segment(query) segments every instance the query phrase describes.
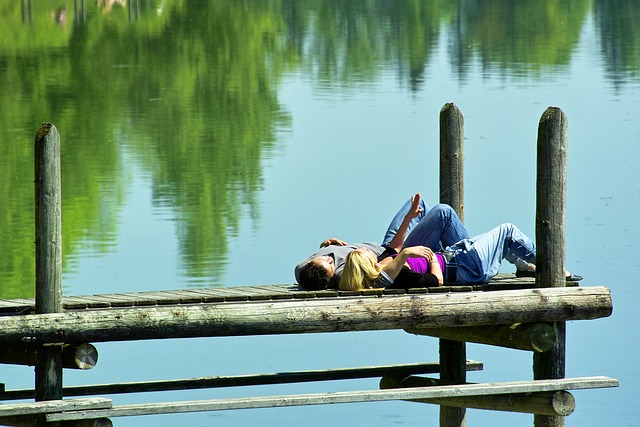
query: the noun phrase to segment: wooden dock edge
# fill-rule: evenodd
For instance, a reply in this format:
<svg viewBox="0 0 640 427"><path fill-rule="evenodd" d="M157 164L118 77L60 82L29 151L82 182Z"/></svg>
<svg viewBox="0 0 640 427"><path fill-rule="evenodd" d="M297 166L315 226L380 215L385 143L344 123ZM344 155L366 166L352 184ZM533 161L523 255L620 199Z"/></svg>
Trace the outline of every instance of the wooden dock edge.
<svg viewBox="0 0 640 427"><path fill-rule="evenodd" d="M33 415L56 412L69 411L108 409L112 408L112 400L100 397L94 397L92 398L85 398L62 400L54 400L0 405L0 422L3 417Z"/></svg>
<svg viewBox="0 0 640 427"><path fill-rule="evenodd" d="M20 342L35 344L99 342L170 338L182 338L359 331L405 329L415 327L433 328L470 326L594 319L609 316L613 309L611 295L607 287L545 288L521 290L461 293L404 295L367 298L358 297L318 298L311 300L275 300L244 303L219 303L172 306L143 307L136 309L107 309L0 317L0 344L14 344Z"/></svg>
<svg viewBox="0 0 640 427"><path fill-rule="evenodd" d="M134 404L115 406L109 409L84 410L46 414L46 422L119 417L124 416L158 415L163 414L212 411L282 407L345 403L354 403L399 400L432 399L453 397L529 393L611 387L617 387L620 383L615 379L600 376L549 380L541 380L440 386L382 390L371 390L274 396L243 398L237 398L141 404Z"/></svg>

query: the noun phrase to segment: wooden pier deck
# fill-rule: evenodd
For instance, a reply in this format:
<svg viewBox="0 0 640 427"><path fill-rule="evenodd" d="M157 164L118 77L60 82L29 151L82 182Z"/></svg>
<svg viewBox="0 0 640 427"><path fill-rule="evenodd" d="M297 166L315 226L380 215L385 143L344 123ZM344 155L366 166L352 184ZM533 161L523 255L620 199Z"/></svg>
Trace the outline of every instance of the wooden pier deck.
<svg viewBox="0 0 640 427"><path fill-rule="evenodd" d="M564 288L536 288L533 278L517 278L512 274L500 274L489 284L470 286L446 286L437 288L304 291L298 285L273 285L71 296L63 297L63 313L35 314L34 300L0 300L0 344L42 345L151 339L349 331L403 329L411 333L449 338L453 330L464 340L540 352L540 345L553 345L553 327L541 322L600 318L611 314L612 304L609 289L602 287L580 287L575 282ZM568 415L576 407L573 398L566 390L618 386L617 380L604 377L590 377L555 380L453 385L410 375L440 372L438 362L427 363L223 377L211 377L130 383L90 385L64 388L64 397L202 388L312 381L329 381L344 378L379 377L391 384L405 378L421 378L436 382L428 386L399 383L388 390L364 390L344 393L336 392L296 395L111 406L110 400L98 397L42 403L38 402L0 406L0 424L34 425L32 413L41 413L48 422L83 420L102 420L111 417L306 405L401 400L508 411ZM33 398L35 389L0 391L0 400ZM521 334L513 328L514 323L543 328L538 334L546 336L536 343L529 328ZM468 360L466 370L482 370L483 363ZM524 346L517 335L525 335Z"/></svg>
<svg viewBox="0 0 640 427"><path fill-rule="evenodd" d="M533 288L533 279L517 279L512 275L506 275L485 286L459 286L411 289L377 289L349 292L331 290L308 292L293 285L253 286L211 289L73 296L63 298L63 313L19 315L33 312L33 302L29 300L6 300L0 302L4 316L0 316L0 345L26 344L31 345L72 344L153 339L333 332L373 330L451 328L478 326L488 327L527 323L594 319L609 316L612 310L610 291L604 287Z"/></svg>
<svg viewBox="0 0 640 427"><path fill-rule="evenodd" d="M499 274L488 284L469 286L445 286L434 288L390 289L366 289L359 291L343 291L333 290L307 291L295 284L211 288L106 294L69 296L63 298L64 311L113 308L140 307L231 302L300 299L307 299L362 296L367 297L401 295L454 293L505 290L533 289L535 285L534 278L517 278L512 274ZM35 299L1 299L0 304L0 316L5 316L35 313ZM568 282L567 287L579 286L576 282Z"/></svg>

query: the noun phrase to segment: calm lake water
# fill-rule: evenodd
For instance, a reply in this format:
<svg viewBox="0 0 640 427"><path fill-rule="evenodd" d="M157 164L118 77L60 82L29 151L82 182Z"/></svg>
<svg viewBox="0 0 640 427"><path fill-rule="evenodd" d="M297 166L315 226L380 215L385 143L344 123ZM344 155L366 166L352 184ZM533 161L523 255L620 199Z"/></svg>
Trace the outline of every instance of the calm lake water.
<svg viewBox="0 0 640 427"><path fill-rule="evenodd" d="M329 236L354 241L379 240L398 205L418 190L430 205L438 202L438 118L443 104L453 101L465 115L465 223L473 235L508 220L534 237L537 122L548 105L560 107L569 119L567 235L567 268L586 277L583 284L611 287L615 311L611 318L567 324L567 376L605 375L620 379L620 388L574 392L578 408L566 421L567 426L640 425L635 412L639 382L636 291L640 262L634 252L640 236L636 215L640 207L640 4L636 0L352 1L68 1L48 2L0 0L0 189L3 202L0 211L0 289L4 298L34 297L33 221L33 139L41 121L54 123L62 137L64 293L68 295L243 285L293 283L293 266ZM65 385L275 372L438 360L438 340L395 331L97 344L101 360L91 372L65 372ZM112 419L116 426L196 425L200 426L299 425L438 426L438 407L404 402L388 402ZM376 379L345 382L112 396L115 404L377 388ZM468 344L467 357L485 362L485 371L468 374L473 382L524 380L531 378L531 353ZM469 426L532 425L533 416L468 410ZM33 387L33 367L0 366L0 380L10 389Z"/></svg>

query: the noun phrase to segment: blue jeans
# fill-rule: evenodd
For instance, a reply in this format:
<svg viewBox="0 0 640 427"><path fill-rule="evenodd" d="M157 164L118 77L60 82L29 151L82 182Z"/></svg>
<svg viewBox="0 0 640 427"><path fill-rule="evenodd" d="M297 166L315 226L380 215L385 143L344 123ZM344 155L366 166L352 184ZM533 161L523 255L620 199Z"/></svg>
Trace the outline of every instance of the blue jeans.
<svg viewBox="0 0 640 427"><path fill-rule="evenodd" d="M449 206L445 204L439 204L431 209L421 199L420 204L422 212L410 222L403 247L420 246L425 246L435 250L439 250L446 246L452 245L460 240L469 238L468 232L453 209ZM388 245L395 235L406 214L409 211L411 204L410 198L400 209L391 222L384 237L382 245Z"/></svg>
<svg viewBox="0 0 640 427"><path fill-rule="evenodd" d="M470 239L464 239L446 248L447 251L452 251L455 255L455 261L458 265L456 277L456 284L473 283L485 283L490 281L498 272L502 258L513 264L517 264L523 260L529 263L535 263L536 253L535 243L514 225L509 223L505 223L485 233Z"/></svg>
<svg viewBox="0 0 640 427"><path fill-rule="evenodd" d="M426 246L434 250L440 250L459 241L470 237L466 229L460 220L453 208L445 204L438 204L423 216L408 235L402 247L408 247L421 245Z"/></svg>

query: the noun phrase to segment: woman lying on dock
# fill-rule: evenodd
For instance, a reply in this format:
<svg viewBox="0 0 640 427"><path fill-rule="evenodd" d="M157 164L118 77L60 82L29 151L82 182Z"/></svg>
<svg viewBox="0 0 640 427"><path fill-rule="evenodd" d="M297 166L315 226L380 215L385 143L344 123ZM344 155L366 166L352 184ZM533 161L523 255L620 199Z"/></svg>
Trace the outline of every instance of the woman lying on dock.
<svg viewBox="0 0 640 427"><path fill-rule="evenodd" d="M346 256L338 287L342 290L358 290L363 288L386 287L408 288L413 287L432 287L444 284L473 284L489 282L498 272L502 259L516 265L516 277L534 276L536 251L534 242L511 223L504 223L493 229L474 238L465 237L449 245L443 240L444 250L435 252L429 247L422 245L411 245L416 239L411 235L404 241L404 228L400 227L397 234L382 254L378 255L366 247L355 249ZM438 225L444 224L459 231L462 236L466 231L455 211L446 205L439 205L424 216L416 228L427 227L432 234L438 235L440 229ZM448 222L433 221L430 217L436 208L447 214ZM581 276L567 274L567 280L573 281L582 280ZM407 216L413 215L411 209Z"/></svg>

